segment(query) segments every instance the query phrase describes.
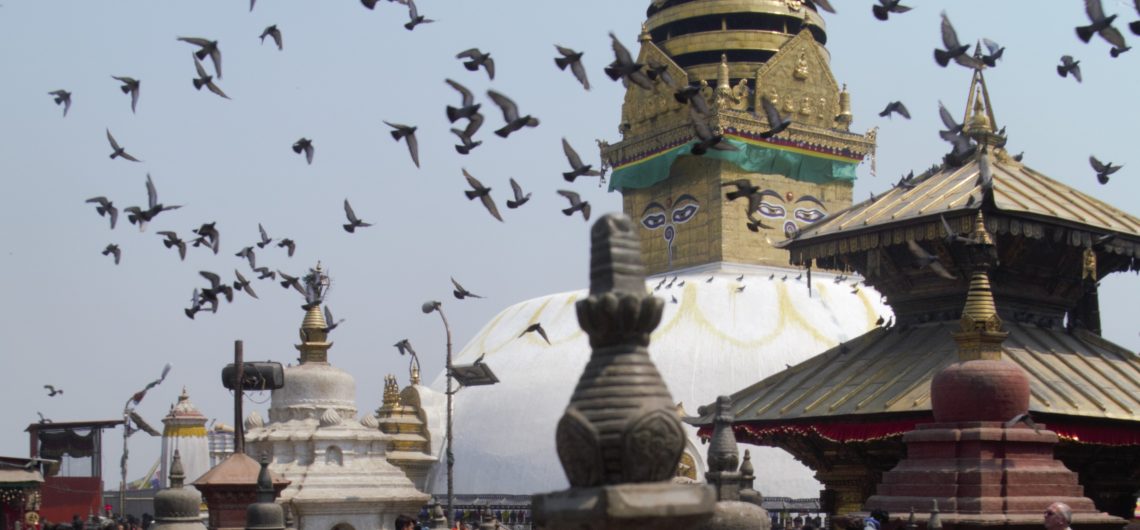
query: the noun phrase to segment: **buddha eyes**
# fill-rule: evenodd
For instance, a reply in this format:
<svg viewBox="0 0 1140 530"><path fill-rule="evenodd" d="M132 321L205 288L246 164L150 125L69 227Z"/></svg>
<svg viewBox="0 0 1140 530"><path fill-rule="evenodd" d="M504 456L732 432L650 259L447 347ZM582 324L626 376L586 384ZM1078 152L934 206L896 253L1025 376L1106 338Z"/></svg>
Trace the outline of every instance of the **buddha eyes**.
<svg viewBox="0 0 1140 530"><path fill-rule="evenodd" d="M794 211L794 215L797 220L807 223L813 223L823 218L826 214L821 210L813 208L801 208Z"/></svg>
<svg viewBox="0 0 1140 530"><path fill-rule="evenodd" d="M767 217L774 218L784 218L786 214L785 209L781 206L763 201L757 206L757 212Z"/></svg>
<svg viewBox="0 0 1140 530"><path fill-rule="evenodd" d="M652 213L644 216L641 221L642 225L649 230L653 230L662 227L666 222L666 217L664 213Z"/></svg>
<svg viewBox="0 0 1140 530"><path fill-rule="evenodd" d="M674 223L679 224L684 223L691 219L699 209L699 205L695 203L690 203L675 209L672 213L672 219Z"/></svg>

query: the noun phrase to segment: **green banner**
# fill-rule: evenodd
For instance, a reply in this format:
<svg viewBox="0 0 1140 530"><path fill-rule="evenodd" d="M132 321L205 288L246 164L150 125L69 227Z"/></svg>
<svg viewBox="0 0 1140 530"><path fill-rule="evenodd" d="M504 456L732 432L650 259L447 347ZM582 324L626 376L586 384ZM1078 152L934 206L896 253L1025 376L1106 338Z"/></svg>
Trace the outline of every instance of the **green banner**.
<svg viewBox="0 0 1140 530"><path fill-rule="evenodd" d="M737 147L737 151L708 150L703 156L725 160L749 172L769 174L779 174L797 180L815 183L829 183L838 180L852 181L856 179L855 170L858 163L831 159L802 152L758 145L734 138L724 138L726 142ZM670 168L677 157L689 154L696 140L683 145L616 169L612 173L609 189L637 189L649 187L668 178Z"/></svg>

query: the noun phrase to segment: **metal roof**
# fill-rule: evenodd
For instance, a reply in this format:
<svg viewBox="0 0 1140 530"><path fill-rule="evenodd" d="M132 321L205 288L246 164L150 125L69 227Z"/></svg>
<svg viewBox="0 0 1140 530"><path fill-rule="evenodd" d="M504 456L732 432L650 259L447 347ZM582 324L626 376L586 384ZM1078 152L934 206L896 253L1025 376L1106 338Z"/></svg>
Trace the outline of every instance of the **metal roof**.
<svg viewBox="0 0 1140 530"><path fill-rule="evenodd" d="M781 246L832 236L845 236L872 228L945 214L976 210L982 203L983 191L977 181L980 174L980 156L987 156L993 180L993 200L997 211L1079 226L1098 232L1113 232L1140 240L1140 219L1048 177L1014 160L1001 150L976 157L961 167L939 169L930 174L915 178L910 189L896 186L881 194L836 213L805 229Z"/></svg>
<svg viewBox="0 0 1140 530"><path fill-rule="evenodd" d="M904 329L876 329L737 392L733 397L736 422L804 420L811 418L930 412L930 383L934 375L945 366L958 361L957 346L950 333L960 330L957 321L912 325ZM1071 334L1059 329L1043 329L1032 325L1007 322L1003 325L1009 334L1003 345L1003 356L1024 368L1030 380L1030 412L1140 422L1140 357L1093 334L1078 331ZM711 415L693 423L711 423Z"/></svg>

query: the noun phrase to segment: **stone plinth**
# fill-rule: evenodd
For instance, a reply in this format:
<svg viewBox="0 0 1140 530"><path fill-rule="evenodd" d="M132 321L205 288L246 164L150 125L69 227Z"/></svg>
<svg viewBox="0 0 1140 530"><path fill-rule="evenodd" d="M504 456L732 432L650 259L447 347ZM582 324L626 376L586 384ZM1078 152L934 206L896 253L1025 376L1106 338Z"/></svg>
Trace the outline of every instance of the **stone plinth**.
<svg viewBox="0 0 1140 530"><path fill-rule="evenodd" d="M969 422L924 424L904 435L908 457L884 475L876 493L864 504L864 510L884 509L900 521L909 510L929 511L933 500L937 501L943 528L957 528L999 526L1010 528L1041 528L1043 510L1053 502L1064 502L1073 509L1073 529L1119 529L1123 523L1121 519L1098 512L1079 484L1077 475L1053 457L1053 447L1057 442L1057 435L1038 424L1036 430L1022 423L1007 428L1002 422Z"/></svg>
<svg viewBox="0 0 1140 530"><path fill-rule="evenodd" d="M532 499L535 526L551 530L631 530L691 527L709 519L712 506L716 503L716 495L711 487L686 484L656 483L635 483L586 488L574 488L544 495L536 495Z"/></svg>

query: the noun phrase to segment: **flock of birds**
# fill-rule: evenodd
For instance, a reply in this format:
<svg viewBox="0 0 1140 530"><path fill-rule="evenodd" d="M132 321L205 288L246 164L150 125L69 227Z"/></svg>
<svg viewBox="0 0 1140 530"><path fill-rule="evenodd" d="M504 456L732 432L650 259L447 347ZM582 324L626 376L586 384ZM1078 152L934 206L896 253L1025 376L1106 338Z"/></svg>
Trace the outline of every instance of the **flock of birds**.
<svg viewBox="0 0 1140 530"><path fill-rule="evenodd" d="M613 33L609 34L615 59L603 70L610 79L651 92L664 87L678 103L687 107L695 140L690 153L699 156L711 150L737 150L709 125L714 113L703 94L701 84L673 79L665 64L639 63ZM995 67L1006 49L990 39L982 39L970 54L971 45L962 43L945 12L941 19L941 35L944 48L933 51L936 63L945 68L951 62L973 69ZM484 143L476 137L485 119L474 93L455 79L444 79L460 96L458 105L447 105L443 111L451 124L463 123L450 130L457 138L456 153L466 155ZM236 290L257 298L252 281L235 268L232 282L211 271L199 271L206 284L194 290L185 315L192 319L205 308L216 313L221 299L232 301ZM230 99L216 82L222 80L222 51L217 39L178 36L177 40L196 47L192 54L195 70L192 85L198 90L204 88L221 98ZM1113 58L1131 49L1113 23L1118 15L1106 15L1100 0L1084 0L1090 24L1076 28L1077 37L1088 43L1096 34L1111 45L1110 53ZM284 288L305 292L297 277L257 264L257 253L275 242L259 223L259 240L234 254L247 261L254 280L277 281ZM217 255L220 250L220 234L214 222L206 222L191 231L195 235L184 239L171 229L157 232L166 248L175 249L184 261L188 247L203 247ZM505 124L493 133L504 139L522 130L539 126L539 118L522 113L514 100L493 88L485 94L501 113ZM944 161L961 165L980 149L940 102L940 116L947 129L939 134L954 147ZM142 231L162 213L181 207L160 202L153 179L146 175L147 200L145 205L122 208L130 223ZM755 232L767 227L755 215L762 191L746 179L723 184L736 188L725 195L728 201L745 198L749 229ZM581 177L598 177L601 185L609 168L604 164L587 164L564 137L561 144L570 169L562 177L571 184ZM780 134L792 124L792 116L782 114L768 97L760 97L760 112L753 115L768 126L759 136L767 138ZM555 67L569 71L585 90L591 89L581 52L556 44ZM500 222L504 220L489 187L464 168L462 174L470 188L463 192L469 200L478 199L487 213ZM483 71L493 81L496 66L491 54L472 47L455 55L470 72ZM385 121L394 141L406 143L413 165L420 166L417 126ZM556 190L570 205L560 211L568 217L578 213L588 222L591 212L590 204L574 191L564 189ZM896 0L879 0L872 8L873 16L884 21L912 9ZM130 99L131 113L136 112L142 83L135 77L111 76ZM119 211L111 199L100 195L87 200L115 229ZM357 214L346 197L343 203L346 221L342 228L350 234L373 225ZM509 210L524 206L532 197L517 180L510 178L512 198L504 202ZM388 0L408 7L407 31L433 21L420 14L413 0ZM110 158L142 163L106 129L106 137L111 149ZM1066 54L1057 68L1058 75L1082 81L1079 61ZM1089 161L1102 185L1123 166L1105 163L1090 155ZM302 137L290 147L310 165L315 159L314 139ZM270 25L258 36L263 44L268 37L280 52L284 47L283 33L276 25ZM879 116L911 118L911 113L900 100L888 103ZM49 92L66 117L72 104L72 92L62 89ZM918 263L934 267L938 262L921 248L911 248ZM101 252L120 264L123 252L119 245L111 242ZM296 244L289 238L276 238L276 246L292 257ZM836 12L827 0L808 1L817 10ZM453 280L456 298L476 297ZM896 186L913 186L913 175L902 178ZM375 9L378 0L361 0L366 9ZM536 332L546 339L545 331L539 325L522 333ZM1128 25L1133 33L1140 34L1140 21ZM991 179L983 167L983 189ZM658 7L666 6L668 0L653 0Z"/></svg>

